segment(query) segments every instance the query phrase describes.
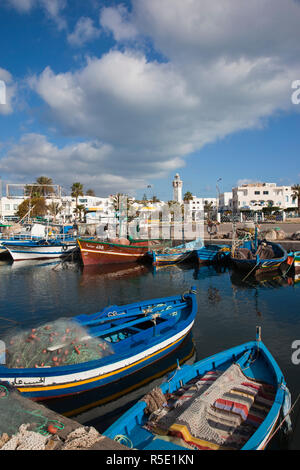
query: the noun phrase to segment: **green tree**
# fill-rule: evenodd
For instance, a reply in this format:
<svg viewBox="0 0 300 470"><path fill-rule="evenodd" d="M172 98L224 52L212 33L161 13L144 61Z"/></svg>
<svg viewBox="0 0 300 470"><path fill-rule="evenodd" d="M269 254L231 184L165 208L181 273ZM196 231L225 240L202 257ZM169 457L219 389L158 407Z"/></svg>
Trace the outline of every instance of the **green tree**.
<svg viewBox="0 0 300 470"><path fill-rule="evenodd" d="M31 217L42 216L46 215L48 209L44 197L34 197L26 199L18 206L16 213L16 215L21 218L20 219L24 218L27 214ZM30 209L30 213L29 215L29 211Z"/></svg>
<svg viewBox="0 0 300 470"><path fill-rule="evenodd" d="M93 189L89 189L86 191L86 195L89 196L96 196L95 191Z"/></svg>
<svg viewBox="0 0 300 470"><path fill-rule="evenodd" d="M297 199L298 207L298 215L300 215L300 184L296 184L292 186L292 188L293 192L292 197L294 200Z"/></svg>
<svg viewBox="0 0 300 470"><path fill-rule="evenodd" d="M32 197L46 197L54 192L53 186L53 182L51 178L45 176L41 176L37 178L36 179L36 183L33 185L26 185L25 188L25 195Z"/></svg>
<svg viewBox="0 0 300 470"><path fill-rule="evenodd" d="M76 214L78 211L76 211L76 210L78 206L78 200L79 196L83 196L84 195L83 190L83 186L80 182L76 182L72 184L71 191L71 196L75 198L76 202L76 206L75 210Z"/></svg>
<svg viewBox="0 0 300 470"><path fill-rule="evenodd" d="M183 199L185 203L186 202L190 202L188 201L193 200L193 196L191 192L187 191L184 195Z"/></svg>
<svg viewBox="0 0 300 470"><path fill-rule="evenodd" d="M55 202L53 201L47 206L48 210L53 217L54 219L55 222L58 214L62 211L62 207L59 202Z"/></svg>
<svg viewBox="0 0 300 470"><path fill-rule="evenodd" d="M78 204L74 210L75 214L78 214L80 220L82 220L85 213L85 209L86 209L84 205L79 204L79 206Z"/></svg>

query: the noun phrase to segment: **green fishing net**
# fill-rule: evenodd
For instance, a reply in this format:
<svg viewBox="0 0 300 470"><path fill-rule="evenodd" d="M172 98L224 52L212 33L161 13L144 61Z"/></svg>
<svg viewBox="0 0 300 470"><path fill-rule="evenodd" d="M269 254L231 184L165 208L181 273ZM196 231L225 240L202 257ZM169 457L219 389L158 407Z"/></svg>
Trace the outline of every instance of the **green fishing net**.
<svg viewBox="0 0 300 470"><path fill-rule="evenodd" d="M9 368L33 368L54 367L81 363L102 358L113 353L112 347L100 338L91 337L85 328L73 321L68 319L60 319L53 322L29 330L23 331L5 338L6 352L6 366Z"/></svg>

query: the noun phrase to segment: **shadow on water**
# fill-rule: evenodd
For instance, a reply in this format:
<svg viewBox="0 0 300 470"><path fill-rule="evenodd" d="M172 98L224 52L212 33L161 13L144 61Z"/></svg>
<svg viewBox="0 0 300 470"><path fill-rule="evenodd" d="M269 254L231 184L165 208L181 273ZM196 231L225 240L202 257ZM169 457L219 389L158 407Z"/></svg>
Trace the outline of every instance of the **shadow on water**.
<svg viewBox="0 0 300 470"><path fill-rule="evenodd" d="M137 372L109 385L73 396L46 401L46 405L53 410L68 417L72 417L83 424L95 426L101 433L137 401L156 386L162 382L164 376L172 372L176 373L178 364L193 363L196 357L192 334L190 333L181 345L174 351L161 359Z"/></svg>

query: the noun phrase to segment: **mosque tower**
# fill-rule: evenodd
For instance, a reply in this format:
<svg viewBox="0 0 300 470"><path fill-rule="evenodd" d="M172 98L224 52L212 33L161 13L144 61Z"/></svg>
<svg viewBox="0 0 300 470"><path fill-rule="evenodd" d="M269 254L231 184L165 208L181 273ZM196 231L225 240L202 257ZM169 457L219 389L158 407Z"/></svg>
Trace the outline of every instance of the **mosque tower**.
<svg viewBox="0 0 300 470"><path fill-rule="evenodd" d="M178 173L175 176L175 177L172 184L173 186L173 200L177 202L182 203L182 187L183 183L180 179L180 177Z"/></svg>

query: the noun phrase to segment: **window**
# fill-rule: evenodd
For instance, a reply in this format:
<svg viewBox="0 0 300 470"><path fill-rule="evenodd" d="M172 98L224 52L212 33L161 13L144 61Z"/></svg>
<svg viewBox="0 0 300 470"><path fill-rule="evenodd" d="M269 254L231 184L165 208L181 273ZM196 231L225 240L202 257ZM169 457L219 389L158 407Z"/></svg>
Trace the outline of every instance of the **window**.
<svg viewBox="0 0 300 470"><path fill-rule="evenodd" d="M289 202L289 196L286 196L286 202Z"/></svg>
<svg viewBox="0 0 300 470"><path fill-rule="evenodd" d="M8 211L10 210L10 204L5 204L5 210Z"/></svg>
<svg viewBox="0 0 300 470"><path fill-rule="evenodd" d="M255 196L256 195L260 195L260 191L254 191Z"/></svg>
<svg viewBox="0 0 300 470"><path fill-rule="evenodd" d="M14 210L17 210L18 208L18 204L14 204L13 207Z"/></svg>
<svg viewBox="0 0 300 470"><path fill-rule="evenodd" d="M269 193L269 191L263 191L264 196L265 195L268 195Z"/></svg>

